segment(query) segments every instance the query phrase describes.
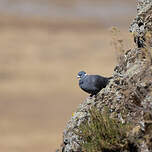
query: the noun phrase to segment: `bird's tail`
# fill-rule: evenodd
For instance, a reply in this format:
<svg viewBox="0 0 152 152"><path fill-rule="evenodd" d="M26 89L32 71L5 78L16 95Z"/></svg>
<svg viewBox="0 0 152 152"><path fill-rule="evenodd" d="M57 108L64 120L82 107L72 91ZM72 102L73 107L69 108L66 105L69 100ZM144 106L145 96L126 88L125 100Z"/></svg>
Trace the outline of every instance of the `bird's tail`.
<svg viewBox="0 0 152 152"><path fill-rule="evenodd" d="M109 80L113 78L114 77L108 77Z"/></svg>

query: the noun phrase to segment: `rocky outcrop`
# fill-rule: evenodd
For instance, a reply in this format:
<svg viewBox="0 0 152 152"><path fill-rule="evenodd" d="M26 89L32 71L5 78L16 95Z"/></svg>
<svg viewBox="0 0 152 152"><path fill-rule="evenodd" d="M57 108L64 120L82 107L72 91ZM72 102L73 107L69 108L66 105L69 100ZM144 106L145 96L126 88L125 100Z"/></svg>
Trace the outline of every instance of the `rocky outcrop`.
<svg viewBox="0 0 152 152"><path fill-rule="evenodd" d="M135 38L135 42L137 43L137 47L126 51L124 53L121 57L120 63L116 66L114 70L113 77L110 82L106 87L107 88L102 89L98 95L92 98L87 98L83 103L79 105L76 111L70 119L64 132L63 139L63 143L60 151L65 152L79 152L83 151L80 143L85 143L82 139L75 131L79 130L80 125L90 120L90 115L89 110L92 106L99 110L102 114L106 105L110 117L117 120L123 124L131 124L131 129L127 133L127 144L123 145L120 151L129 152L152 152L152 56L151 58L152 51L151 47L152 45L151 41L152 29L152 0L138 0L137 12L138 14L131 25L130 30L133 34Z"/></svg>

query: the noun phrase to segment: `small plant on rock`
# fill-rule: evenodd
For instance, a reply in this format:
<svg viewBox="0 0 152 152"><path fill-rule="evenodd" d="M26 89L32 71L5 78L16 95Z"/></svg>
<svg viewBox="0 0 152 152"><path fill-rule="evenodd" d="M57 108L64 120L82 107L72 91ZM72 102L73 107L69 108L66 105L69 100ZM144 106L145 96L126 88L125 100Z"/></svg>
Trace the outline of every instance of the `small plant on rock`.
<svg viewBox="0 0 152 152"><path fill-rule="evenodd" d="M90 120L85 122L80 125L76 134L80 136L80 137L83 142L81 143L82 151L85 152L117 152L121 150L126 144L127 143L126 141L127 131L129 127L129 125L123 124L112 118L111 119L109 115L107 111L107 109L103 114L94 108L93 108L89 110L90 116Z"/></svg>

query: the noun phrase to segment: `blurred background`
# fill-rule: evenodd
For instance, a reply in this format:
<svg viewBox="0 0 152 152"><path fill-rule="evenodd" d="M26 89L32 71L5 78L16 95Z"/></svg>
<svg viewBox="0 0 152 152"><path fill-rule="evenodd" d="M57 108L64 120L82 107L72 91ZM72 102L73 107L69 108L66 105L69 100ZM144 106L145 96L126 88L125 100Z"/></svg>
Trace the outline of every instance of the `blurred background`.
<svg viewBox="0 0 152 152"><path fill-rule="evenodd" d="M79 89L78 82L76 75L80 70L84 70L88 73L93 74L98 74L106 76L111 76L116 63L116 53L111 45L112 35L109 30L111 26L117 26L120 30L125 43L125 48L128 49L132 40L132 38L128 30L129 25L136 14L136 0L62 0L0 0L0 152L53 152L60 144L62 140L62 134L63 130L66 126L66 122L68 121L78 105L85 100L88 95Z"/></svg>

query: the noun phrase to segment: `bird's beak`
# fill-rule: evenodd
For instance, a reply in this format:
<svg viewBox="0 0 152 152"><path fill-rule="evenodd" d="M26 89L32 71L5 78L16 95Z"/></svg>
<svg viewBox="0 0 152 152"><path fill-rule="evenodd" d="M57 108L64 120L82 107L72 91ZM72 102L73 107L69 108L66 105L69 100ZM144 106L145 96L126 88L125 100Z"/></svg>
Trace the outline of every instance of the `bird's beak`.
<svg viewBox="0 0 152 152"><path fill-rule="evenodd" d="M79 77L81 76L77 75L77 79L81 78Z"/></svg>

